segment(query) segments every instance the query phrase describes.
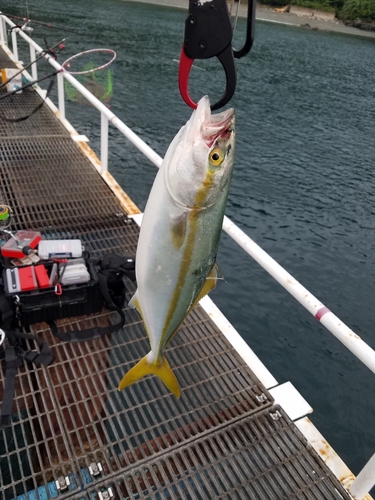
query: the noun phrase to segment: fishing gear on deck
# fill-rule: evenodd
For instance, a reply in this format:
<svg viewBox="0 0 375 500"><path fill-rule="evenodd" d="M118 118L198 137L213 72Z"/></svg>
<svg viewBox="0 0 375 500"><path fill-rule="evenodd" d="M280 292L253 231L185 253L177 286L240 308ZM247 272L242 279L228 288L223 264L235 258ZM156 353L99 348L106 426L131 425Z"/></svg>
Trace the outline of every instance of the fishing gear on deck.
<svg viewBox="0 0 375 500"><path fill-rule="evenodd" d="M42 108L51 91L55 81L56 80L52 79L49 84L45 97L32 111L32 112L25 116L18 118L8 118L0 115L0 120L16 123L17 122L25 121ZM40 82L57 75L62 70L57 70L57 71L38 79L2 96L0 96L0 100L7 97L11 96Z"/></svg>
<svg viewBox="0 0 375 500"><path fill-rule="evenodd" d="M0 362L5 361L5 378L3 390L3 401L0 400L0 429L8 427L11 423L17 370L26 363L36 363L48 366L54 361L55 357L48 345L37 336L29 333L29 327L36 323L46 322L54 336L63 342L84 342L112 334L124 326L125 320L124 306L126 289L124 278L135 281L135 260L133 256L121 255L109 253L99 258L92 259L88 253L83 251L81 246L80 258L62 259L41 259L42 263L17 266L6 258L0 260L0 332ZM90 314L102 315L102 311L116 313L117 319L111 314L107 320L100 319L99 325L80 330L61 332L54 320L83 316L83 321ZM55 248L59 242L65 248L67 240L57 240L49 248ZM64 282L63 276L69 276L68 282ZM41 240L47 243L53 243L51 240ZM87 270L83 273L82 266ZM20 331L25 328L28 332Z"/></svg>
<svg viewBox="0 0 375 500"><path fill-rule="evenodd" d="M31 33L33 30L33 28L29 27L27 22L22 25L22 26L17 24L17 25L13 26L7 30L10 35L14 29L19 29L27 33Z"/></svg>
<svg viewBox="0 0 375 500"><path fill-rule="evenodd" d="M3 393L3 400L1 404L0 421L0 430L10 426L12 419L12 410L15 388L16 375L18 368L22 367L25 362L41 364L48 367L56 358L46 343L41 341L37 336L18 331L5 330L0 330L0 359L5 359L5 377ZM29 349L25 342L26 340L32 341L38 346L38 350Z"/></svg>
<svg viewBox="0 0 375 500"><path fill-rule="evenodd" d="M49 78L52 78L47 89L44 99L28 114L19 118L11 118L0 116L0 120L6 121L14 123L24 121L40 110L49 96L55 81L53 77L63 70L57 70L52 73L21 86L15 85L12 87L15 89L3 95L0 95L0 100L21 92L25 89ZM11 76L0 85L0 89L9 84L27 69L46 55L49 55L55 59L57 58L57 54L61 52L65 47L63 43L66 39L63 39L49 49L47 41L44 37L46 48L34 60L17 72L11 71ZM2 79L6 78L6 69L2 69ZM58 48L58 52L56 52L56 48Z"/></svg>
<svg viewBox="0 0 375 500"><path fill-rule="evenodd" d="M36 59L32 61L17 72L12 74L10 78L0 84L0 89L6 85L11 82L12 79L16 77L24 71L31 67L32 65L36 63L47 54L48 54L55 58L56 60L56 55L55 50L58 46L60 53L64 48L63 42L67 39L65 38L63 39L52 47L48 48L47 42L45 38L44 38L47 48L42 51Z"/></svg>
<svg viewBox="0 0 375 500"><path fill-rule="evenodd" d="M44 76L26 84L19 88L0 96L0 100L9 97L38 83L54 76L61 72L61 70L57 70L52 73Z"/></svg>
<svg viewBox="0 0 375 500"><path fill-rule="evenodd" d="M20 20L24 22L24 25L22 26L17 25L16 27L21 29L25 31L24 27L29 28L27 31L32 30L28 25L30 23L42 26L53 29L57 29L63 31L72 33L81 36L88 36L88 34L86 33L81 33L74 30L72 30L68 28L47 23L18 16L2 13L2 14L11 19L15 19ZM14 26L13 29L15 28Z"/></svg>
<svg viewBox="0 0 375 500"><path fill-rule="evenodd" d="M197 105L190 97L188 89L189 74L195 59L205 59L217 57L222 64L226 77L226 86L225 91L219 101L211 106L212 110L219 109L229 102L234 93L236 85L236 72L234 58L243 58L251 49L254 40L255 0L249 0L247 18L247 30L245 43L240 50L235 50L232 45L233 32L226 0L213 0L209 2L198 2L194 0L189 0L189 13L185 23L185 33L183 46L181 52L178 78L181 95L186 104L195 109Z"/></svg>
<svg viewBox="0 0 375 500"><path fill-rule="evenodd" d="M10 207L7 205L2 204L1 206L0 204L0 232L8 228L11 222L12 211Z"/></svg>

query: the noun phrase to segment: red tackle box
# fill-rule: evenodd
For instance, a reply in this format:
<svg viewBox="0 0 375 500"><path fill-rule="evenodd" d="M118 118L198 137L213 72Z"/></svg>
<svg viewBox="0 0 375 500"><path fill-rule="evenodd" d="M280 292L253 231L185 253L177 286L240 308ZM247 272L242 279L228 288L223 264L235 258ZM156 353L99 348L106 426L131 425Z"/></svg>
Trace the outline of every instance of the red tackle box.
<svg viewBox="0 0 375 500"><path fill-rule="evenodd" d="M21 258L25 256L22 249L27 246L31 248L31 249L35 249L41 240L41 233L35 231L29 230L20 230L15 233L14 236L17 239L11 238L1 247L1 254L3 257L16 258Z"/></svg>

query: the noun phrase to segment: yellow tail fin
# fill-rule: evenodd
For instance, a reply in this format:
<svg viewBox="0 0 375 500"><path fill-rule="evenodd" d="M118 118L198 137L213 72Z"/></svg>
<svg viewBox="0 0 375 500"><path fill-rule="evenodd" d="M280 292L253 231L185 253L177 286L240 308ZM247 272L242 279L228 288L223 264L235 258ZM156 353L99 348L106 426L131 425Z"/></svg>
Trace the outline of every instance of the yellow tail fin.
<svg viewBox="0 0 375 500"><path fill-rule="evenodd" d="M181 391L177 380L166 358L163 356L159 364L150 363L145 355L133 368L131 368L124 376L119 385L118 389L121 390L129 386L146 375L153 374L159 377L169 390L178 398L180 398Z"/></svg>

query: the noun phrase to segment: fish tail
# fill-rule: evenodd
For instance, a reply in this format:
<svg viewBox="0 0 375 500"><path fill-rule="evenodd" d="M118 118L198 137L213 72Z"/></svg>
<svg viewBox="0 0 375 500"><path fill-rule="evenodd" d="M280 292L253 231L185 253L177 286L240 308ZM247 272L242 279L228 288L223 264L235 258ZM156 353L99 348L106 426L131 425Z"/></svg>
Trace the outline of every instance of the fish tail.
<svg viewBox="0 0 375 500"><path fill-rule="evenodd" d="M158 376L170 391L178 398L180 398L181 391L177 380L168 362L163 355L159 363L149 363L147 355L141 359L138 363L125 374L119 385L118 389L122 390L147 375L152 374Z"/></svg>

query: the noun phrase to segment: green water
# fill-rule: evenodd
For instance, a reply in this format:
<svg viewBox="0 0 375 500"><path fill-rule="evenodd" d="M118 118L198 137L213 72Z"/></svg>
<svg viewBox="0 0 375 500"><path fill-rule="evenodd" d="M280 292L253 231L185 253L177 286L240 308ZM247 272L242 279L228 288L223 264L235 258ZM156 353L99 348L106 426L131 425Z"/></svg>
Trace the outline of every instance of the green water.
<svg viewBox="0 0 375 500"><path fill-rule="evenodd" d="M374 41L342 35L310 31L273 24L258 23L252 55L238 62L238 87L232 102L237 114L237 159L227 209L228 216L368 343L375 349L375 140L374 136L375 88ZM211 296L280 382L291 381L314 408L311 419L352 470L356 474L375 451L375 376L224 234L218 261L227 282L219 285ZM67 33L66 50L60 61L82 50L103 46L117 50L111 109L161 155L191 113L178 94L177 63L183 36L185 11L113 0L39 0L29 1L30 17L81 31L84 37ZM110 128L110 171L139 206L143 208L156 171L155 167L149 162L115 130ZM195 99L207 92L214 101L224 89L224 78L219 63L198 61L191 75L191 94ZM81 105L67 103L67 118L91 140L90 145L98 151L100 140L100 118L97 112ZM64 36L63 32L34 26L34 38L41 44L45 35L51 45ZM1 2L3 12L25 15L24 1L6 1ZM244 22L240 19L236 36L238 46L244 31Z"/></svg>

